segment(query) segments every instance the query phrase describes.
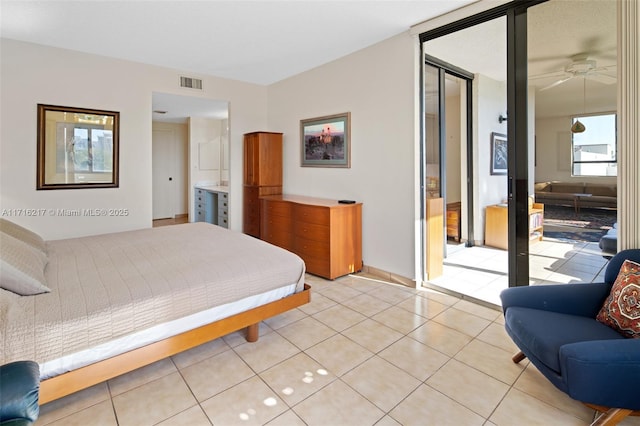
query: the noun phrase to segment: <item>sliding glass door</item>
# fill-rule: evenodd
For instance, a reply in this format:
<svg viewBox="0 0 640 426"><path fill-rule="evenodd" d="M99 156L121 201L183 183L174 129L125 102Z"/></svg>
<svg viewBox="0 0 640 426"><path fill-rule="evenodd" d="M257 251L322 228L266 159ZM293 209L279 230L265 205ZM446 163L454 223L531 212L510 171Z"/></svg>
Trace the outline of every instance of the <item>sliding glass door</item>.
<svg viewBox="0 0 640 426"><path fill-rule="evenodd" d="M423 174L427 191L430 178L438 176L439 194L447 201L447 168L452 166L447 160L448 129L445 85L447 69L465 70L464 74L456 76L468 80L468 115L465 119L464 131L468 133L468 144L460 144L464 149L464 174L460 174L463 188L468 192L462 197L467 203L467 230L462 232L468 246L483 245L486 240L487 210L493 206L505 206L499 219L500 228L498 232L503 242L501 248L507 249L504 286L529 285L529 231L530 153L532 138L529 132L527 66L527 8L543 1L524 1L510 3L420 35L424 57L424 137ZM435 151L433 141L437 135L440 152ZM430 130L430 121L439 128ZM431 165L437 153L437 161Z"/></svg>

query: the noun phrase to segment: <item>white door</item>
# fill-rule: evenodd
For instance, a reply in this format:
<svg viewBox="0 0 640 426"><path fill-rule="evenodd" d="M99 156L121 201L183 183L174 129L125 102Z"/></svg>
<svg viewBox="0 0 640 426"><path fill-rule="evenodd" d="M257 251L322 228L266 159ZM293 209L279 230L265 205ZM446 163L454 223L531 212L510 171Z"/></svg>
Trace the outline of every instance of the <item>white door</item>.
<svg viewBox="0 0 640 426"><path fill-rule="evenodd" d="M152 181L153 188L152 192L153 202L153 219L171 218L175 217L174 207L175 205L174 198L176 190L175 186L176 182L175 157L176 138L174 130L154 129L152 133Z"/></svg>

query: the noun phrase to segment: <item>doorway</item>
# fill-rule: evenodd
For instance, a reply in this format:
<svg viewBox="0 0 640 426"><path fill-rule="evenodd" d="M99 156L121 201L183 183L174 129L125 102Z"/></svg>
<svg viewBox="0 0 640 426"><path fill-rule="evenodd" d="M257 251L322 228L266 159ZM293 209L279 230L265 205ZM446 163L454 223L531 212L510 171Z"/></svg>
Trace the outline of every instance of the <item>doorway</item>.
<svg viewBox="0 0 640 426"><path fill-rule="evenodd" d="M545 1L531 0L506 4L458 22L421 34L424 52L470 71L474 76L472 94L473 150L469 151L474 169L467 177L474 182L474 192L467 197L478 206L473 210L474 249L481 248L493 253L496 249L487 247L487 210L491 207L499 210L500 226L490 228L500 230L501 270L481 252L471 260L480 264L468 267L473 282L478 282L490 266L501 274L492 291L495 304L499 304L499 288L542 283L590 282L595 279L604 262L597 242L559 241L547 235L547 226L539 226L539 219L547 223L546 207L536 200L534 182L559 180L615 183L615 176L582 177L573 172L574 151L571 145L571 118L581 115L615 111L615 2L584 1L577 5L555 0ZM497 167L492 156L500 139L506 146L507 167ZM585 77L573 78L576 65L591 67L598 63L597 73L585 84ZM585 103L585 87L591 90L591 102ZM588 272L582 265L588 257L590 266ZM457 284L465 281L462 272L456 279ZM465 289L457 288L456 292L466 295Z"/></svg>
<svg viewBox="0 0 640 426"><path fill-rule="evenodd" d="M507 134L507 124L505 120L498 120L499 115L506 116L507 105L506 74L506 19L502 17L478 24L473 27L425 41L423 45L425 100L425 171L428 185L435 175L440 188L439 194L444 200L445 221L444 225L445 239L443 262L445 267L459 261L459 257L452 254L477 247L479 251L485 241L485 212L487 206L506 203L508 198L507 177L504 173L491 173L491 163L490 134ZM457 293L469 295L479 290L481 285L490 285L489 280L499 281L504 287L508 261L504 258L504 264L497 275L488 275L495 269L493 264L490 268L481 256L466 264L470 275L477 277L486 273L486 282L481 283L479 279L460 280L452 290ZM452 51L451 45L468 46L473 52L476 47L475 39L482 39L482 44L492 46L481 55L483 60L463 50ZM438 280L429 279L424 282L437 284ZM431 249L425 245L424 250Z"/></svg>
<svg viewBox="0 0 640 426"><path fill-rule="evenodd" d="M153 216L154 224L171 224L193 221L194 187L198 185L228 185L229 175L229 114L228 101L209 99L200 97L176 95L163 93L153 93L152 104L152 178Z"/></svg>

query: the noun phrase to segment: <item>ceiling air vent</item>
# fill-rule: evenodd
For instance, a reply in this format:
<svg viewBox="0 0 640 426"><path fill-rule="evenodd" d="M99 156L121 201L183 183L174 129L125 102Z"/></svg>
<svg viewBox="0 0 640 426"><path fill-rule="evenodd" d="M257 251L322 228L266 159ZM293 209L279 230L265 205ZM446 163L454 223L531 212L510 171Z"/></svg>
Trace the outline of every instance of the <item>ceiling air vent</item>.
<svg viewBox="0 0 640 426"><path fill-rule="evenodd" d="M202 80L200 79L193 78L181 76L180 79L180 86L182 87L195 89L202 90Z"/></svg>

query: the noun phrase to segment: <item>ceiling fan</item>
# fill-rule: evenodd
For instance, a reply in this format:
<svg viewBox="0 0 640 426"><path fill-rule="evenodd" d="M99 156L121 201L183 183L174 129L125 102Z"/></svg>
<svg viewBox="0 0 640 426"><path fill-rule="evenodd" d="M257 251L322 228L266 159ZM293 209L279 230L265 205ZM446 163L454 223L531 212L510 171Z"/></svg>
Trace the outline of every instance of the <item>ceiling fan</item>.
<svg viewBox="0 0 640 426"><path fill-rule="evenodd" d="M529 77L532 79L546 79L554 77L560 78L552 83L541 88L540 91L546 90L564 83L574 78L585 78L605 84L614 84L617 78L604 72L616 67L613 65L602 67L598 67L596 61L589 58L588 54L582 53L571 56L572 62L565 66L564 70L541 74Z"/></svg>

